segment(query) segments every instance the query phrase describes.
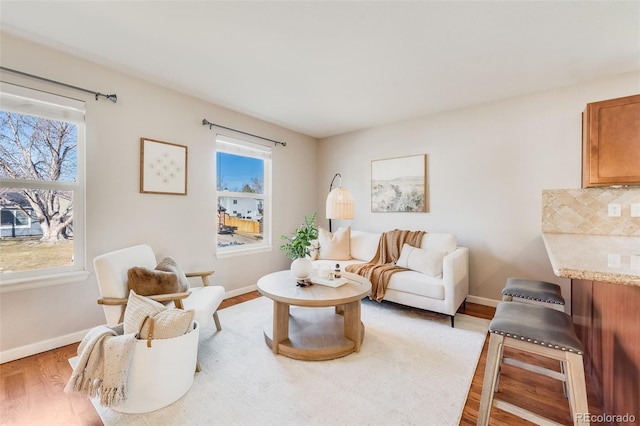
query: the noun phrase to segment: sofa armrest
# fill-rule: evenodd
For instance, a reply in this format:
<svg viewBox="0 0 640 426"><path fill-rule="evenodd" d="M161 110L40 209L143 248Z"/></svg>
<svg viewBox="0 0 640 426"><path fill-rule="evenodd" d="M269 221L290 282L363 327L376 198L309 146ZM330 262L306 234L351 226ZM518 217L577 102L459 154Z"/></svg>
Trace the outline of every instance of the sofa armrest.
<svg viewBox="0 0 640 426"><path fill-rule="evenodd" d="M443 260L443 279L445 299L454 313L468 295L469 287L468 258L468 248L459 246L456 250L445 256Z"/></svg>

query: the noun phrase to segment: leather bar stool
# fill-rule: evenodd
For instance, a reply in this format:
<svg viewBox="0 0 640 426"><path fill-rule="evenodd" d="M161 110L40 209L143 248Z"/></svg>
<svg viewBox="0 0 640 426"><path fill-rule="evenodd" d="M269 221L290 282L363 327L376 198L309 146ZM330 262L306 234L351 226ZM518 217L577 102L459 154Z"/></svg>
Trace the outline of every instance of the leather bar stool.
<svg viewBox="0 0 640 426"><path fill-rule="evenodd" d="M502 291L503 301L510 301L514 300L526 303L543 304L554 309L565 312L565 301L562 296L560 286L556 284L544 281L516 278L508 278L505 286Z"/></svg>
<svg viewBox="0 0 640 426"><path fill-rule="evenodd" d="M490 338L478 419L478 425L488 425L492 407L498 408L537 424L552 424L552 421L538 414L499 399L495 390L501 366L503 362L503 348L514 348L518 350L558 360L566 366L562 372L551 370L538 365L524 364L518 367L565 382L571 415L575 425L588 424L588 405L583 360L583 347L575 332L570 316L562 312L543 306L502 301L498 304L495 315L489 326Z"/></svg>
<svg viewBox="0 0 640 426"><path fill-rule="evenodd" d="M517 278L508 278L505 286L502 291L502 301L514 301L534 304L546 306L560 311L565 312L565 301L561 293L561 289L559 285L545 281ZM510 364L514 364L519 362L509 358L505 358L503 363ZM566 384L562 384L564 389L563 394L567 396ZM560 367L563 372L564 364L561 362ZM496 385L496 392L499 383L497 380Z"/></svg>

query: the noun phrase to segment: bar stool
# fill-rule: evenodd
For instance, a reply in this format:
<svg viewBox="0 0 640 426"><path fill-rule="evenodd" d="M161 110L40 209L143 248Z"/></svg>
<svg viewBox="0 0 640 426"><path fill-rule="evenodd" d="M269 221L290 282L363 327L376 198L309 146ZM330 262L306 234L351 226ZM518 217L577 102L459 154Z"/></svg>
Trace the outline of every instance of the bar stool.
<svg viewBox="0 0 640 426"><path fill-rule="evenodd" d="M488 425L492 407L498 408L537 424L556 424L550 420L523 408L496 398L494 391L503 360L503 349L508 347L558 360L564 364L564 370L559 372L542 367L525 364L521 368L565 382L571 414L575 425L588 424L588 406L583 361L582 357L583 347L575 332L570 316L560 311L541 306L522 303L500 302L497 307L496 313L489 326L490 338L477 425Z"/></svg>
<svg viewBox="0 0 640 426"><path fill-rule="evenodd" d="M506 280L506 284L502 291L502 301L514 301L546 306L565 313L565 301L562 295L560 286L556 284L544 281L518 278L511 277ZM518 366L522 368L522 362L506 357L502 360L506 364ZM567 397L566 383L563 383L563 394ZM564 363L560 362L560 368L563 373ZM498 390L499 380L496 383L496 391Z"/></svg>
<svg viewBox="0 0 640 426"><path fill-rule="evenodd" d="M516 278L508 278L505 286L502 291L503 301L511 301L515 298L519 301L527 303L539 304L543 304L554 309L565 312L565 301L562 296L560 286L556 284L544 281Z"/></svg>

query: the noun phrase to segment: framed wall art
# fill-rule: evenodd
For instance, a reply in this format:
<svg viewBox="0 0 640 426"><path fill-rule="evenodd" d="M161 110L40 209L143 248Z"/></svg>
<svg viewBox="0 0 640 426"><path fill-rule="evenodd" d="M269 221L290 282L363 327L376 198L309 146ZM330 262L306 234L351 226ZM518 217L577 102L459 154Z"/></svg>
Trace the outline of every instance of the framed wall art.
<svg viewBox="0 0 640 426"><path fill-rule="evenodd" d="M162 194L187 195L187 146L180 145L146 138L140 138L140 193L147 193Z"/></svg>
<svg viewBox="0 0 640 426"><path fill-rule="evenodd" d="M426 194L427 182L426 178L427 160L427 154L371 161L371 212L427 212Z"/></svg>

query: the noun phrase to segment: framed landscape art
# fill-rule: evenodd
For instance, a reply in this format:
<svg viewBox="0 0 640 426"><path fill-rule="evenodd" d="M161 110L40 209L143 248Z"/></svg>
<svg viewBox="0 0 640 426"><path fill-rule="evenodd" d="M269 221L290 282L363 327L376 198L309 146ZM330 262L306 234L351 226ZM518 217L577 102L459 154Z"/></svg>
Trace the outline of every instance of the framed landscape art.
<svg viewBox="0 0 640 426"><path fill-rule="evenodd" d="M426 191L427 185L426 176L427 155L423 154L411 156L372 161L371 166L371 212L427 212Z"/></svg>
<svg viewBox="0 0 640 426"><path fill-rule="evenodd" d="M140 143L140 193L147 193L164 194L187 195L187 146L179 145L145 138L141 138Z"/></svg>

